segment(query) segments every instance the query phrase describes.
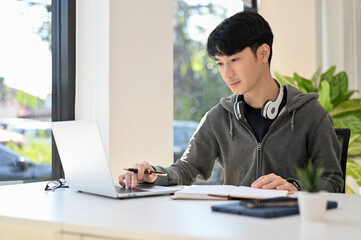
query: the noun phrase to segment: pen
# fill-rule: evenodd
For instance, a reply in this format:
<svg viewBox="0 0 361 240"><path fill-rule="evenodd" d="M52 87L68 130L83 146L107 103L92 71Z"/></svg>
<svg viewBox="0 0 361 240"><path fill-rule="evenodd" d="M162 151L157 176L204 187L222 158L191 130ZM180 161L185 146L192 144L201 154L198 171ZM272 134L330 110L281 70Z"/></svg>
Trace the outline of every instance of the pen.
<svg viewBox="0 0 361 240"><path fill-rule="evenodd" d="M168 174L159 171L155 171L147 169L145 169L144 172L144 174L153 174L161 176L165 176ZM138 169L136 168L124 168L124 170L136 173L138 173Z"/></svg>

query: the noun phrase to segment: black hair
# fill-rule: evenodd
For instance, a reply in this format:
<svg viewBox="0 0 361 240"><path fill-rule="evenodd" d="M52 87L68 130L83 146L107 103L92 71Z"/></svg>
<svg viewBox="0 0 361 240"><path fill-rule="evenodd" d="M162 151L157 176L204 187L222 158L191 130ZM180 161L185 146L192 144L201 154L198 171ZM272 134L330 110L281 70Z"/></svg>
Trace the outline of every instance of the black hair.
<svg viewBox="0 0 361 240"><path fill-rule="evenodd" d="M239 12L220 23L211 33L208 38L207 45L207 51L209 56L213 58L217 55L222 56L229 56L241 51L247 47L250 47L254 55L257 57L257 48L263 44L267 44L270 48L270 55L268 61L270 65L272 54L273 33L267 21L260 15L254 12Z"/></svg>

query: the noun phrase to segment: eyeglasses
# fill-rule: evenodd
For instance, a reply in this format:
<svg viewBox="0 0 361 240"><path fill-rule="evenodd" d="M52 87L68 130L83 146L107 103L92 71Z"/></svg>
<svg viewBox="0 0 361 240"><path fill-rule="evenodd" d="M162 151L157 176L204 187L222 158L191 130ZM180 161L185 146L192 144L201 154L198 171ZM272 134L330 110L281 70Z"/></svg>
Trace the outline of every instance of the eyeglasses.
<svg viewBox="0 0 361 240"><path fill-rule="evenodd" d="M68 188L68 187L66 184L65 186L66 180L62 178L60 179L50 181L46 184L45 191L49 191L49 190L53 191L58 188Z"/></svg>

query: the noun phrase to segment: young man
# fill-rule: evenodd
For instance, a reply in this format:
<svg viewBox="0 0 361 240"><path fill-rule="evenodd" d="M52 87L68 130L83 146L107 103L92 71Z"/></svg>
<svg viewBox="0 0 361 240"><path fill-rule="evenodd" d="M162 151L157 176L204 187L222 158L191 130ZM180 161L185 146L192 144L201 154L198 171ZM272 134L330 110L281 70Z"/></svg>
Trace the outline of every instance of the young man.
<svg viewBox="0 0 361 240"><path fill-rule="evenodd" d="M119 182L123 187L135 188L138 182L147 182L159 185L191 185L197 177L206 179L210 177L215 161L219 162L224 169L225 176L224 184L250 186L255 188L272 189L285 189L291 191L296 191L302 189L302 183L296 180L295 166L305 167L310 158L316 166L321 164L326 167L320 183L321 189L331 192L341 192L344 184L338 158L340 154L340 145L334 131L331 117L328 113L319 103L317 93L306 94L289 85L282 86L270 75L270 65L272 54L273 35L270 26L259 14L250 12L241 12L225 20L213 30L208 39L207 48L208 54L217 62L221 76L235 95L224 98L203 117L184 154L177 162L166 168L158 166L153 167L148 162L138 163L134 167L138 168L138 174L128 172L119 176ZM168 176L159 176L151 174L143 174L145 169L155 170L165 172Z"/></svg>

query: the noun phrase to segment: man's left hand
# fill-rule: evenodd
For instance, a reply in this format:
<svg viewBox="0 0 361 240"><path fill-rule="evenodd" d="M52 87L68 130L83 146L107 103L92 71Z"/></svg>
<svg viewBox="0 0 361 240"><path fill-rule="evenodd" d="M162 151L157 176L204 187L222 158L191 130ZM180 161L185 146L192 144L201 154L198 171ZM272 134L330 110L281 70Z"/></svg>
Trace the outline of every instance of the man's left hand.
<svg viewBox="0 0 361 240"><path fill-rule="evenodd" d="M273 173L270 174L262 176L252 183L251 187L261 189L272 189L283 190L294 191L298 191L298 189L291 183L279 176Z"/></svg>

